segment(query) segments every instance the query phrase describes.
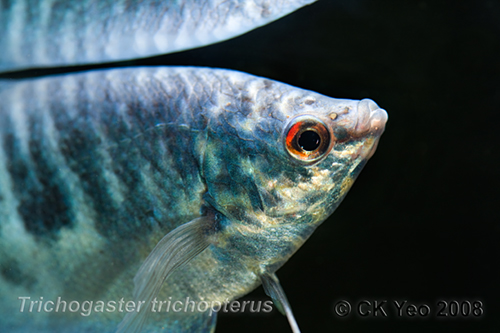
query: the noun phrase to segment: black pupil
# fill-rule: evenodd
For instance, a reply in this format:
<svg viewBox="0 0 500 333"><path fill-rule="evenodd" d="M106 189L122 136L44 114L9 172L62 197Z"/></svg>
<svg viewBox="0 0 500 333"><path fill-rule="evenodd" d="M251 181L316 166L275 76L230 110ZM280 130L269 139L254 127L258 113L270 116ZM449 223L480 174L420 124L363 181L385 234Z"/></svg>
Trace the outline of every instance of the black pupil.
<svg viewBox="0 0 500 333"><path fill-rule="evenodd" d="M316 150L319 146L321 141L320 136L314 131L309 131L311 130L303 132L300 136L299 135L298 142L299 146L303 149L307 151L312 151Z"/></svg>

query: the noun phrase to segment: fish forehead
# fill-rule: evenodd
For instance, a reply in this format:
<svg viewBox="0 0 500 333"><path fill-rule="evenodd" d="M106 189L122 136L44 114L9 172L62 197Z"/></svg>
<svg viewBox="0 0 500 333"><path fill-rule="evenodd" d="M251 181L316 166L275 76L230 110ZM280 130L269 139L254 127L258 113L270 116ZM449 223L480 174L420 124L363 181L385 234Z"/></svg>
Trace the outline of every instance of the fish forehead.
<svg viewBox="0 0 500 333"><path fill-rule="evenodd" d="M293 120L298 115L313 115L325 122L330 124L334 114L337 121L341 121L347 124L355 123L360 115L356 112L359 101L355 100L331 98L311 91L295 87L279 82L264 78L260 78L249 81L246 76L238 71L228 72L229 84L224 86L212 111L217 122L212 127L222 126L224 131L249 140L267 140L273 143L281 142L283 131L287 123ZM233 100L236 95L239 101L235 104Z"/></svg>

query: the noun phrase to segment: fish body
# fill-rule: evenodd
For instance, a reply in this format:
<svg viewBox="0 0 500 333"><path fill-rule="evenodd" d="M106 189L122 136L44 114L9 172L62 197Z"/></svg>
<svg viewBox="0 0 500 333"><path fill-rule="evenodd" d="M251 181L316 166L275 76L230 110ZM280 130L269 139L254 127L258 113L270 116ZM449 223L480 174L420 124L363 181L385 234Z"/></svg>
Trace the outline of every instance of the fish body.
<svg viewBox="0 0 500 333"><path fill-rule="evenodd" d="M152 301L221 304L239 298L262 284L277 308L286 314L295 333L299 331L275 273L338 206L366 162L374 153L388 114L370 100L335 99L264 78L229 70L188 67L152 67L111 69L15 81L0 80L0 332L137 332L214 332L217 313L209 309L188 311L156 311ZM25 0L1 2L0 41L0 71L117 60L178 50L205 44L243 32L233 27L253 28L309 2L223 1L163 1L74 2ZM128 301L145 306L129 311L123 308ZM200 19L207 10L214 15L208 22Z"/></svg>
<svg viewBox="0 0 500 333"><path fill-rule="evenodd" d="M90 0L77 1L59 0L14 0L16 1L0 1L0 71L10 71L35 67L51 67L116 61L158 55L206 45L228 39L273 21L316 0L281 0L277 1L261 0L165 0L161 1L149 0L124 0L112 1Z"/></svg>
<svg viewBox="0 0 500 333"><path fill-rule="evenodd" d="M67 327L75 327L75 332L107 323L100 331L113 331L125 313L95 313L85 318L81 313L21 312L19 296L28 295L31 299L88 301L132 299L133 278L143 260L159 240L178 226L201 216L214 216L210 226L210 246L167 279L158 299L186 299L224 302L244 295L258 286L262 272L275 272L302 244L319 224L330 215L340 202L366 159L370 156L383 129L387 115L370 100L356 101L330 98L273 81L233 71L196 68L170 68L166 67L105 70L2 84L0 95L0 154L1 208L2 216L0 253L2 272L1 289L2 328L10 331L31 326L40 331L70 331ZM295 118L305 115L314 117L327 125L332 137L332 150L313 166L297 160L286 150L286 129ZM157 314L149 321L150 329L165 327L181 332L199 331L202 326L212 327L215 316L199 313L174 314Z"/></svg>

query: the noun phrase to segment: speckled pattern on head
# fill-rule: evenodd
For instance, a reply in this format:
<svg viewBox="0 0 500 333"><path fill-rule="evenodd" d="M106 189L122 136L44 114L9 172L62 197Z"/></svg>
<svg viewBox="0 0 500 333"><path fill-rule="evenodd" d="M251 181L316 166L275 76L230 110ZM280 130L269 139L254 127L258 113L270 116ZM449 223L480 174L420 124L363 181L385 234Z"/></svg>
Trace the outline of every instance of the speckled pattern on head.
<svg viewBox="0 0 500 333"><path fill-rule="evenodd" d="M117 312L94 313L87 317L74 313L19 312L19 296L50 300L62 299L84 301L132 300L133 278L142 262L158 241L176 227L203 215L215 216L208 232L210 246L180 269L173 272L164 284L158 299L184 299L225 302L244 295L260 285L260 275L275 272L303 243L318 225L334 211L352 184L364 163L372 155L388 116L371 100L356 101L331 98L274 81L234 71L200 68L169 68L165 67L104 70L0 84L0 238L1 330L16 331L112 332L125 314ZM332 148L323 159L312 165L301 164L289 154L284 143L285 129L298 115L309 115L322 121L332 134ZM174 332L197 332L215 329L215 313L151 313L145 332L164 326Z"/></svg>

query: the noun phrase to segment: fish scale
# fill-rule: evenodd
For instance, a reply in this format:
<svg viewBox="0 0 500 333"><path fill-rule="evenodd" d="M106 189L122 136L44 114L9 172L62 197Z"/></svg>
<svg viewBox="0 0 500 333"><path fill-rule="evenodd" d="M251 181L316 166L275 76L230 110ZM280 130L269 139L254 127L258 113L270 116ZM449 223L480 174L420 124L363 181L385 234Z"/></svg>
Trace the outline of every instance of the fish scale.
<svg viewBox="0 0 500 333"><path fill-rule="evenodd" d="M163 329L173 332L214 332L217 314L210 310L154 312L154 299L187 302L222 304L237 299L262 284L278 309L286 315L294 332L300 331L275 273L339 205L368 158L373 154L388 117L372 100L335 99L264 78L229 70L188 67L141 67L101 70L14 81L0 81L0 313L0 331L19 332L153 332ZM22 0L1 2L0 45L7 50L0 55L0 70L17 70L37 66L49 66L120 60L201 45L226 38L270 21L311 1L282 1L273 5L267 1L167 1L75 2ZM92 315L77 311L35 311L23 307L20 297L27 296L41 305L62 300L79 304L106 302L106 311L93 308ZM125 300L146 304L144 311L109 311L109 304ZM319 140L301 147L301 132L318 136Z"/></svg>

